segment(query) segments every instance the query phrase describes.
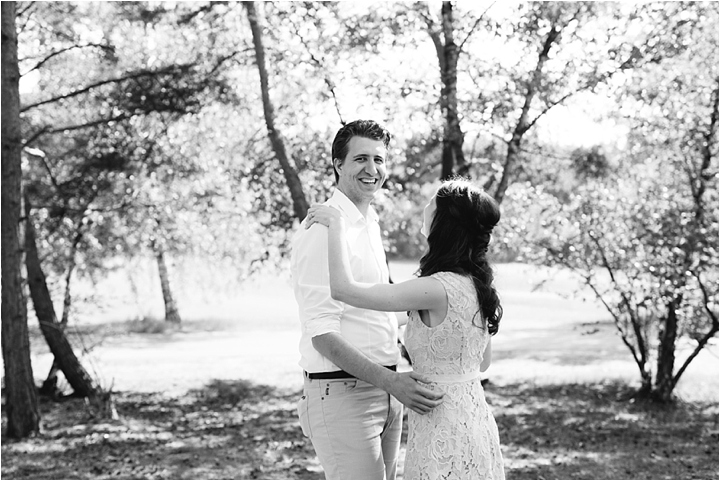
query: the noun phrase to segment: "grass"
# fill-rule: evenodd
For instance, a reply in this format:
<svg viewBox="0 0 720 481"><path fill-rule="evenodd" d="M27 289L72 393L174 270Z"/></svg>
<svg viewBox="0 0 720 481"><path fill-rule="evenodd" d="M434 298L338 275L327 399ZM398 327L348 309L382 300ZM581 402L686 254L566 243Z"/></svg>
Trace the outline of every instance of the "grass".
<svg viewBox="0 0 720 481"><path fill-rule="evenodd" d="M296 420L295 403L300 393L279 390L272 386L216 380L177 399L157 393L117 393L117 405L122 421L110 423L95 422L86 415L81 400L42 404L44 430L39 437L17 442L2 441L2 479L324 479L309 441L303 437ZM504 386L489 384L485 389L498 423L508 479L718 479L718 411L716 403L680 403L667 407L633 402L627 397L631 387L620 383L555 385L512 384Z"/></svg>
<svg viewBox="0 0 720 481"><path fill-rule="evenodd" d="M149 283L139 288L140 298L129 296L122 273L95 288L116 295L105 301L103 310L87 311L85 319L74 319L70 327L77 352L88 351L81 362L108 387L115 389L120 422L96 422L87 411L82 400L71 399L58 403L42 401L43 432L37 437L17 442L2 436L2 479L322 479L323 475L309 441L302 436L294 409L301 384L297 362L298 315L287 278L271 277L234 287L226 274L210 268L205 279L182 283L178 298L184 323L170 330L161 320L160 297L154 276L135 274ZM668 408L632 401L629 395L638 374L601 305L583 299L576 280L563 272L546 273L536 268L516 264L498 266L498 286L506 310L499 335L493 341L493 363L486 392L499 426L507 479L718 479L718 368L716 347L698 357L684 376L677 390L680 400ZM30 320L33 368L39 385L53 361L35 323ZM392 264L393 275L398 281L410 276L415 267L409 263ZM535 288L541 281L549 291Z"/></svg>
<svg viewBox="0 0 720 481"><path fill-rule="evenodd" d="M494 402L509 479L718 479L718 407L716 403L678 403L669 407L634 401L630 398L631 387L621 383L605 383L592 385L574 384L537 386L527 385L506 386L495 390L491 387L489 398Z"/></svg>

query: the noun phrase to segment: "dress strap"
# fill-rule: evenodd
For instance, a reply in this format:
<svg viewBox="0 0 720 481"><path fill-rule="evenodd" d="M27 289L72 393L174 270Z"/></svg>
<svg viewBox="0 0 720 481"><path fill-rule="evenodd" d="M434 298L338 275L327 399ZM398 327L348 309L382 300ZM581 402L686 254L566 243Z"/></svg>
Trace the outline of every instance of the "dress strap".
<svg viewBox="0 0 720 481"><path fill-rule="evenodd" d="M480 370L475 372L459 374L438 374L424 375L422 376L431 382L446 384L459 383L469 382L478 379L481 375Z"/></svg>

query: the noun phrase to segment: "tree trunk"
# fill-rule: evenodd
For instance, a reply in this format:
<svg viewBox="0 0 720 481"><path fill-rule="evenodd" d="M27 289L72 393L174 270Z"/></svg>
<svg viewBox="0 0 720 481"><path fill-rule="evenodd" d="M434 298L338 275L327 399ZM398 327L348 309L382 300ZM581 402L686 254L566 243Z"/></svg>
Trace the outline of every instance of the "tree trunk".
<svg viewBox="0 0 720 481"><path fill-rule="evenodd" d="M528 85L521 113L510 140L502 173L494 194L495 200L500 204L503 199L510 182L510 177L515 166L518 162L522 141L524 135L538 118L531 122L529 119L529 113L532 102L539 90L542 78L544 66L549 57L550 49L560 36L560 28L554 24L548 34L538 55L538 61L533 76Z"/></svg>
<svg viewBox="0 0 720 481"><path fill-rule="evenodd" d="M63 304L62 318L60 322L59 329L65 330L68 323L72 304L71 285L72 277L76 264L76 254L77 248L82 236L79 228L71 249L69 260L70 264L65 279L65 292ZM57 374L60 369L60 366L57 360L54 358L51 368L45 380L40 388L39 393L54 399L58 398L61 394L57 386L58 378Z"/></svg>
<svg viewBox="0 0 720 481"><path fill-rule="evenodd" d="M154 248L158 267L162 293L165 307L165 321L175 324L181 324L181 318L171 290L168 271L163 249L156 246Z"/></svg>
<svg viewBox="0 0 720 481"><path fill-rule="evenodd" d="M442 2L442 37L438 27L431 19L429 11L423 14L427 23L428 33L435 47L440 69L442 83L440 97L440 108L445 121L443 130L441 166L441 180L449 178L456 173L463 175L467 174L467 168L462 148L464 140L464 135L460 127L457 103L457 68L459 53L459 49L454 39L454 23L452 2ZM427 5L422 9L427 10Z"/></svg>
<svg viewBox="0 0 720 481"><path fill-rule="evenodd" d="M516 131L508 145L505 161L500 179L494 193L494 198L500 205L509 185L511 173L514 166L518 163L523 133L520 133Z"/></svg>
<svg viewBox="0 0 720 481"><path fill-rule="evenodd" d="M254 2L247 1L243 3L248 13L248 19L250 24L258 69L259 72L264 115L269 138L273 150L281 165L286 182L291 194L295 215L300 221L306 217L309 206L298 175L286 152L284 141L281 133L275 125L275 119L274 108L269 95L269 83L264 51L262 29L260 24L261 20Z"/></svg>
<svg viewBox="0 0 720 481"><path fill-rule="evenodd" d="M16 25L16 2L1 2L2 52L2 114L1 129L2 133L1 188L1 247L0 251L2 287L2 350L5 373L4 382L5 386L7 425L7 436L14 438L23 438L38 432L40 419L37 396L31 364L26 305L21 276L21 253L19 235L19 227L21 204L21 146L19 80Z"/></svg>
<svg viewBox="0 0 720 481"><path fill-rule="evenodd" d="M65 279L65 291L61 323L63 327L67 326L72 305L72 297L71 284L72 278L76 265L76 257L78 246L83 237L82 228L82 222L79 222L74 240L71 249L69 257L69 264Z"/></svg>
<svg viewBox="0 0 720 481"><path fill-rule="evenodd" d="M54 400L58 399L62 394L58 387L58 373L60 370L60 366L56 358L54 358L50 369L46 378L39 389L39 394L42 396L46 396Z"/></svg>
<svg viewBox="0 0 720 481"><path fill-rule="evenodd" d="M30 291L33 304L43 335L61 370L76 395L83 397L95 397L100 391L88 373L81 365L66 336L62 325L58 322L44 273L41 266L37 248L35 229L30 216L31 207L27 195L25 199L26 217L25 241L26 253L26 266Z"/></svg>
<svg viewBox="0 0 720 481"><path fill-rule="evenodd" d="M448 179L456 173L462 175L468 174L462 149L464 138L460 125L457 101L457 70L459 51L454 39L454 23L452 2L446 1L442 5L442 22L444 38L442 59L440 63L442 86L440 103L445 121L443 143L441 180Z"/></svg>
<svg viewBox="0 0 720 481"><path fill-rule="evenodd" d="M673 374L675 361L675 352L678 329L678 323L676 311L677 301L671 301L667 307L667 316L660 328L656 375L652 395L654 400L665 403L671 401L672 397L672 393L676 384L675 379Z"/></svg>

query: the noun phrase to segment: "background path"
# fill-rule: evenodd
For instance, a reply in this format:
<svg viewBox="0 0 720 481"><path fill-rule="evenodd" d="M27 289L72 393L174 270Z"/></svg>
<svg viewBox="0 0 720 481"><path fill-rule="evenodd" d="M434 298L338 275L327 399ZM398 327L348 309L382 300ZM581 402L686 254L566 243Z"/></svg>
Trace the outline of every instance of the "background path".
<svg viewBox="0 0 720 481"><path fill-rule="evenodd" d="M297 342L299 331L295 302L288 278L266 277L245 284L234 292L232 300L211 304L181 302L184 321L183 331L155 334L122 334L103 338L108 329L99 329L95 335L85 335L86 344L99 343L85 362L94 368L107 385L118 391L159 392L176 396L205 385L213 379L226 380L242 379L290 390L300 390L302 380L298 365ZM540 289L535 288L547 274L537 268L518 264L497 265L497 284L505 311L499 334L493 340L493 364L488 372L492 382L498 384L525 382L541 384L626 380L635 383L638 378L637 369L628 351L619 338L607 312L588 293L576 292L577 284L567 273L554 274ZM717 343L698 357L685 375L677 392L684 399L718 400L718 350ZM33 364L36 377L40 378L47 373L52 360L42 340L35 337L33 344ZM395 280L400 281L412 276L416 264L408 262L393 262L390 269ZM121 317L129 314L114 310Z"/></svg>

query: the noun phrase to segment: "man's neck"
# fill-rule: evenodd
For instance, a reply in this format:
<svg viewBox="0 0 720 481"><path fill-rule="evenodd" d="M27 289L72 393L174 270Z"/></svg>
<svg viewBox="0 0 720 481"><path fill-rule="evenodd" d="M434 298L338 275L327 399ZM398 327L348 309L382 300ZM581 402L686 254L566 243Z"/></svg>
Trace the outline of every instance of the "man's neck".
<svg viewBox="0 0 720 481"><path fill-rule="evenodd" d="M347 193L343 191L343 189L338 187L338 190L344 194L357 208L360 213L366 218L368 214L371 202L369 200L357 199L347 195Z"/></svg>
<svg viewBox="0 0 720 481"><path fill-rule="evenodd" d="M360 204L355 202L354 203L360 212L363 216L363 217L367 218L368 213L370 205L370 203L368 202Z"/></svg>

